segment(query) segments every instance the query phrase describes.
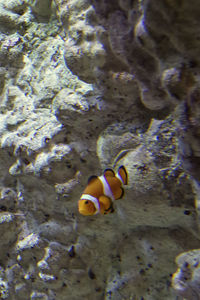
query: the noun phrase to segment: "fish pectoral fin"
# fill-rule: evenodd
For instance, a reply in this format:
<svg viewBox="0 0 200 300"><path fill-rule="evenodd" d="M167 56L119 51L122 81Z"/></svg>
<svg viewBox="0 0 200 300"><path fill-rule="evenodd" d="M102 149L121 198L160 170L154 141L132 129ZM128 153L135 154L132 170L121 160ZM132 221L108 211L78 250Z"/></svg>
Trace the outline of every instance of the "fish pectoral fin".
<svg viewBox="0 0 200 300"><path fill-rule="evenodd" d="M118 173L122 179L123 180L123 184L126 185L128 184L128 175L125 167L123 165L118 168Z"/></svg>
<svg viewBox="0 0 200 300"><path fill-rule="evenodd" d="M104 175L105 177L110 176L111 177L115 177L115 173L112 169L108 168L104 170Z"/></svg>
<svg viewBox="0 0 200 300"><path fill-rule="evenodd" d="M89 184L93 181L99 177L95 175L93 175L89 177L88 180L88 184Z"/></svg>
<svg viewBox="0 0 200 300"><path fill-rule="evenodd" d="M108 197L104 195L102 195L99 197L100 209L100 210L102 214L107 213L108 213L112 206L112 200Z"/></svg>

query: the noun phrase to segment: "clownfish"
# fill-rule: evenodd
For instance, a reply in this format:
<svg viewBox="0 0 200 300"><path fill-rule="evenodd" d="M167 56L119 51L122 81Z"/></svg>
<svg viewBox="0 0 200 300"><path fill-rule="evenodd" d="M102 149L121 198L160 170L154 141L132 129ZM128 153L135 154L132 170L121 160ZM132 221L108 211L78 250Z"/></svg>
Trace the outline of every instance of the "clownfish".
<svg viewBox="0 0 200 300"><path fill-rule="evenodd" d="M113 201L122 198L124 194L124 190L122 186L128 184L128 176L126 170L124 166L119 166L117 174L111 169L105 169L103 175L98 177L96 176L91 176L88 180L88 184L80 198L78 203L78 207L80 214L84 215L88 215L105 214L111 213L114 211L113 206Z"/></svg>

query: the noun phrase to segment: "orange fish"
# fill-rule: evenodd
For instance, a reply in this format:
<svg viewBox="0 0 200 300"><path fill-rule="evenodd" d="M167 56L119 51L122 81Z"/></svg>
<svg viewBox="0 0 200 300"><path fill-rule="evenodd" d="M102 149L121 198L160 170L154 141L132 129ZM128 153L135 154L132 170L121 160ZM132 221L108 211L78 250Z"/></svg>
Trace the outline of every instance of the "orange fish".
<svg viewBox="0 0 200 300"><path fill-rule="evenodd" d="M124 166L120 166L116 175L112 169L106 169L103 175L98 177L96 176L91 176L88 180L88 184L83 193L78 203L79 212L83 215L95 215L99 213L102 214L107 214L113 212L113 201L122 198L124 194L124 190L122 186L128 184L128 176L126 170Z"/></svg>

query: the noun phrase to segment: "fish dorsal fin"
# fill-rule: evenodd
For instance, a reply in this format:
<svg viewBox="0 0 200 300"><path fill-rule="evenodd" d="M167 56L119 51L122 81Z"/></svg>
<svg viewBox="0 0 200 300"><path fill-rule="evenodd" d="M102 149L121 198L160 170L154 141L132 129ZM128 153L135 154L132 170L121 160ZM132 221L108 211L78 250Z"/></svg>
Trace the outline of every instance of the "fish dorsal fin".
<svg viewBox="0 0 200 300"><path fill-rule="evenodd" d="M107 177L108 176L115 177L115 174L113 170L109 168L108 168L104 170L104 176Z"/></svg>
<svg viewBox="0 0 200 300"><path fill-rule="evenodd" d="M88 184L92 183L94 180L98 178L98 176L94 175L93 175L89 177L88 180Z"/></svg>
<svg viewBox="0 0 200 300"><path fill-rule="evenodd" d="M115 177L117 177L121 180L124 185L127 185L128 183L128 175L126 169L122 164L118 169L117 176Z"/></svg>

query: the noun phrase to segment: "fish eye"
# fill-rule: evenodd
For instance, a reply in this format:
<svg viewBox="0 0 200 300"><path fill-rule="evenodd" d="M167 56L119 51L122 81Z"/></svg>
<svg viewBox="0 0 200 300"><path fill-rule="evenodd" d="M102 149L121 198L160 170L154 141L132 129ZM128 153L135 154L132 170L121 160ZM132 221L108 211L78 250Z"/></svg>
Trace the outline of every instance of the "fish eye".
<svg viewBox="0 0 200 300"><path fill-rule="evenodd" d="M88 204L90 202L87 200L86 199L85 204Z"/></svg>

